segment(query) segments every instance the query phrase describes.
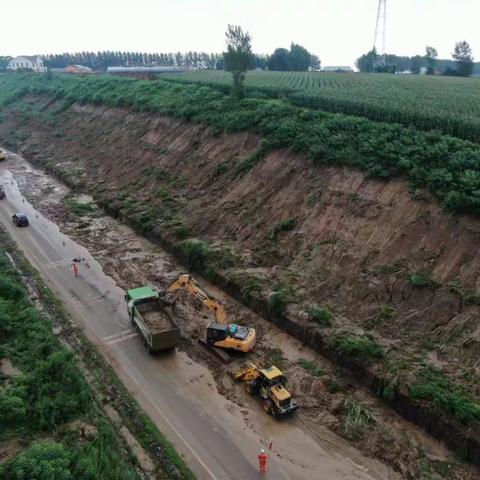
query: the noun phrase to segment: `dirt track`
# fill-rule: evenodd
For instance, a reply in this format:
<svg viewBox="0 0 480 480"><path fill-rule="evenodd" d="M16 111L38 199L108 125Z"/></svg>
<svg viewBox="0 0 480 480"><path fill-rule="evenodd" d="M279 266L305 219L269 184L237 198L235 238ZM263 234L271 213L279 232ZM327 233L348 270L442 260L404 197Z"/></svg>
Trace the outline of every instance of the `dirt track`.
<svg viewBox="0 0 480 480"><path fill-rule="evenodd" d="M252 360L259 364L275 363L285 371L289 380L289 386L303 407L296 419L280 423L264 415L256 401L248 397L240 386L234 384L223 366L194 340L211 319L211 314L190 299L182 296L180 304L180 318L184 340L181 349L194 361L209 368L217 391L233 402L231 407L240 411L244 427L259 436L272 435L281 460L311 472L316 472L316 460L308 455L304 457L298 452L294 455L290 453L292 442L302 444L301 431L316 439L329 455L336 456L341 452L345 462L358 466L357 476L362 471L378 472L381 478L418 478L423 466L438 460L446 460L449 455L441 446L384 408L379 402L357 386L329 363L231 299L202 280L209 290L225 303L230 318L237 323L256 327L260 341ZM121 288L129 288L145 283L163 287L182 270L174 260L156 246L134 234L130 229L95 209L83 216L74 215L66 206L65 198L70 195L68 190L41 173L32 169L16 156L9 161L9 166L28 198L41 212L61 226L63 231L86 247ZM369 408L376 420L370 431L349 432L345 424L346 416L345 401L349 397ZM302 358L312 361L322 372L321 377L312 376L297 362ZM459 466L451 470L451 478L475 478L473 470ZM394 468L398 475L367 458L349 445L356 445L365 455L375 457ZM83 195L79 197L68 197L79 203L91 203L91 197ZM244 360L238 357L229 368L242 364ZM297 438L291 435L291 431L299 431ZM346 438L350 441L345 443L337 434Z"/></svg>

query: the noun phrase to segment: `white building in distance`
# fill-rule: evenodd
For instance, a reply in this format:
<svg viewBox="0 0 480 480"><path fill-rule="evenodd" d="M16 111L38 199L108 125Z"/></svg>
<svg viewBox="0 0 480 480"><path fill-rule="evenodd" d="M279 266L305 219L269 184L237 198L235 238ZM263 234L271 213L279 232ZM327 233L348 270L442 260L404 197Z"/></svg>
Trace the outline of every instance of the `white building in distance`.
<svg viewBox="0 0 480 480"><path fill-rule="evenodd" d="M329 72L348 73L353 73L354 71L352 67L348 66L326 66L321 68L321 72Z"/></svg>
<svg viewBox="0 0 480 480"><path fill-rule="evenodd" d="M14 70L25 69L32 70L39 73L47 71L47 68L43 66L43 61L40 56L19 56L14 58L9 61L9 69Z"/></svg>

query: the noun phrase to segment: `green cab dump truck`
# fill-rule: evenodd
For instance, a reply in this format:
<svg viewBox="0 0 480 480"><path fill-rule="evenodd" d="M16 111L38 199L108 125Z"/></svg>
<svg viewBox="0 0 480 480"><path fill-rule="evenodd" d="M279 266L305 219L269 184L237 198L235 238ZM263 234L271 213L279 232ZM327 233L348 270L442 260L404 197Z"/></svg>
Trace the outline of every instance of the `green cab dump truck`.
<svg viewBox="0 0 480 480"><path fill-rule="evenodd" d="M180 329L175 320L175 300L171 301L167 297L159 295L159 292L147 286L142 287L131 289L126 292L125 298L131 323L138 331L142 337L145 348L151 354L166 350L173 349L181 340Z"/></svg>

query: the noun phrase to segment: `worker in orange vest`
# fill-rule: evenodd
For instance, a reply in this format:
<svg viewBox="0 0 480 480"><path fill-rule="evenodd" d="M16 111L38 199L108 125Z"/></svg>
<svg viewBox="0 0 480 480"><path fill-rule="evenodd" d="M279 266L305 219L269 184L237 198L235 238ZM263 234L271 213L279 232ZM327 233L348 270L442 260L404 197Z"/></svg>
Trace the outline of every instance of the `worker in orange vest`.
<svg viewBox="0 0 480 480"><path fill-rule="evenodd" d="M263 448L262 447L259 456L258 454L259 466L259 470L262 475L264 475L267 473L268 465L268 456Z"/></svg>

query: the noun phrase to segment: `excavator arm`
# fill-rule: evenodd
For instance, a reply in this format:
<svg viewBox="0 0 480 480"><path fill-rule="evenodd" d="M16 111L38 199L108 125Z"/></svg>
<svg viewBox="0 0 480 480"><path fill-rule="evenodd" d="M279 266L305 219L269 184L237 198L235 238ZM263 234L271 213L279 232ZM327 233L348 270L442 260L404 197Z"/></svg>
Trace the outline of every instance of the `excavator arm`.
<svg viewBox="0 0 480 480"><path fill-rule="evenodd" d="M181 289L185 289L197 298L208 308L215 312L216 319L216 323L226 325L227 323L227 316L224 308L221 302L203 289L195 279L195 278L188 274L181 274L178 278L168 285L166 289L167 292L175 292Z"/></svg>

